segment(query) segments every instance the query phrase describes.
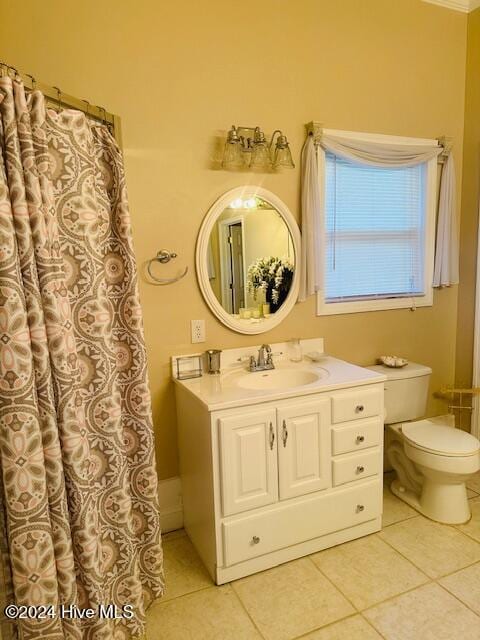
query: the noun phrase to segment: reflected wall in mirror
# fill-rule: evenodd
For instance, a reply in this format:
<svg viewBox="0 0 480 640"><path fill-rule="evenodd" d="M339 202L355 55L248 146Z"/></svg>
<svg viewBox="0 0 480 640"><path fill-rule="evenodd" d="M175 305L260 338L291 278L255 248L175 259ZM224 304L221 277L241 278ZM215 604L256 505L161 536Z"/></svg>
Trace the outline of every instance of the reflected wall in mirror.
<svg viewBox="0 0 480 640"><path fill-rule="evenodd" d="M292 282L294 270L294 255L291 235L285 222L279 212L269 203L260 197L245 199L237 198L222 212L212 230L209 241L210 283L216 297L225 310L230 314L245 315L244 310L274 313L280 308L287 296ZM267 311L266 303L271 307Z"/></svg>
<svg viewBox="0 0 480 640"><path fill-rule="evenodd" d="M261 333L276 325L288 314L298 295L299 232L295 220L285 204L272 193L258 187L241 187L224 194L210 210L202 226L197 247L197 272L201 289L212 310L230 328L243 333Z"/></svg>

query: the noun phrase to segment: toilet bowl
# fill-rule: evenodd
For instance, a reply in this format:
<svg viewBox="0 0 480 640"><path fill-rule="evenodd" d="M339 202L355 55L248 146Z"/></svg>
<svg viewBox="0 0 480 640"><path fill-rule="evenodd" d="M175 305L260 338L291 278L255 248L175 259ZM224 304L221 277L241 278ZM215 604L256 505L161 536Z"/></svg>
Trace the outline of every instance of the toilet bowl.
<svg viewBox="0 0 480 640"><path fill-rule="evenodd" d="M457 524L467 522L471 516L466 487L467 479L480 470L480 441L470 434L454 428L454 417L450 415L418 420L425 414L431 369L419 364L411 363L401 369L390 369L382 364L368 368L386 374L385 393L386 456L396 475L391 487L393 493L425 516L442 523Z"/></svg>
<svg viewBox="0 0 480 640"><path fill-rule="evenodd" d="M391 492L424 515L436 521L449 524L460 524L468 521L471 515L467 497L466 480L480 469L480 441L472 435L456 429L451 425L450 416L442 416L434 419L428 419L401 424L388 425L387 429L390 433L387 455L396 473L396 477L391 486Z"/></svg>

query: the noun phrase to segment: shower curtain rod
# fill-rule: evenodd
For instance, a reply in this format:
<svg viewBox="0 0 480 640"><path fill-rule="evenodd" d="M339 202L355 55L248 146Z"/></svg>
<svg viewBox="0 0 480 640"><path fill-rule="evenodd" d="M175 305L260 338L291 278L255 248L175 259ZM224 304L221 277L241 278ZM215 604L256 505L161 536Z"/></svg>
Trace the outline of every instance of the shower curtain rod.
<svg viewBox="0 0 480 640"><path fill-rule="evenodd" d="M8 75L13 79L20 78L24 84L27 90L40 90L47 100L50 105L66 108L70 108L82 111L90 118L97 121L105 124L109 127L119 146L121 146L121 138L120 117L107 111L103 107L89 103L87 100L80 99L63 92L59 87L50 86L36 80L35 76L20 71L15 67L4 62L0 61L0 75Z"/></svg>

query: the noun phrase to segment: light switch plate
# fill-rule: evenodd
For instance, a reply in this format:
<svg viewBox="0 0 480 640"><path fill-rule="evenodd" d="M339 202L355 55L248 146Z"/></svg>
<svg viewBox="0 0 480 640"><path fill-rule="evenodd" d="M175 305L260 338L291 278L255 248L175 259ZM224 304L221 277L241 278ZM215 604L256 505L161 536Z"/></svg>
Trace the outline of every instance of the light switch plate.
<svg viewBox="0 0 480 640"><path fill-rule="evenodd" d="M191 320L191 342L192 344L205 342L206 338L205 333L205 320Z"/></svg>

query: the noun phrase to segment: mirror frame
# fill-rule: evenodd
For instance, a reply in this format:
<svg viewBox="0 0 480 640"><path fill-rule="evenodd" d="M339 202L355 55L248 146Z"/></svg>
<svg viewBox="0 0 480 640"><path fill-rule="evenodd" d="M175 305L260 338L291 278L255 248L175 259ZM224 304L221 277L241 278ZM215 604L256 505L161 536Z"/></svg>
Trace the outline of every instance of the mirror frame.
<svg viewBox="0 0 480 640"><path fill-rule="evenodd" d="M300 231L297 222L286 204L270 191L259 186L251 185L237 187L226 192L214 203L205 216L198 234L196 249L196 265L197 279L203 296L212 313L228 328L239 333L250 335L260 334L271 330L283 321L288 315L297 301L299 289L301 241ZM285 301L278 311L269 318L257 323L253 322L249 323L237 319L225 311L215 295L209 281L207 263L207 254L211 231L219 217L230 203L237 198L247 196L257 196L272 205L282 217L291 235L294 253L295 269L290 291Z"/></svg>

